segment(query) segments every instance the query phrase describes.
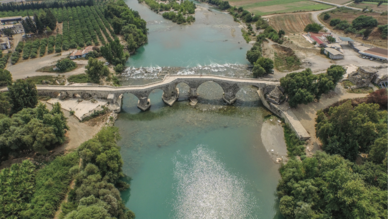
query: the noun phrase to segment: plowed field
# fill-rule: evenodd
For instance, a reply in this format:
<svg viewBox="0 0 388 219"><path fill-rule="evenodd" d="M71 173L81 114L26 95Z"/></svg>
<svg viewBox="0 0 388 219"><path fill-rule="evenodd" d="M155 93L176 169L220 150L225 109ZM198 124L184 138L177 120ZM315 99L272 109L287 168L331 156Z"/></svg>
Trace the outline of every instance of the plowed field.
<svg viewBox="0 0 388 219"><path fill-rule="evenodd" d="M272 27L278 31L281 29L285 31L287 33L285 34L294 33L298 33L303 32L303 31L307 24L309 24L313 23L312 18L311 20L311 15L307 13L302 13L304 14L295 14L283 15L273 16L269 17L269 23Z"/></svg>

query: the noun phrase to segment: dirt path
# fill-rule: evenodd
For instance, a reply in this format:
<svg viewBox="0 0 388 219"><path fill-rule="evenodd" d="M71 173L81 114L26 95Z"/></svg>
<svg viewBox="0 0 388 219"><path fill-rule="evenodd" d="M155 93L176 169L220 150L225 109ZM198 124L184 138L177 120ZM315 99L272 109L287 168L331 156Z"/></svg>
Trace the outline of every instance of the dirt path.
<svg viewBox="0 0 388 219"><path fill-rule="evenodd" d="M352 99L367 96L369 94L361 94L349 93L341 86L343 85L338 84L334 91L333 91L328 94L323 95L319 102L315 102L307 104L306 105L302 104L291 110L297 117L306 130L310 134L311 138L308 143L307 148L307 155L312 156L313 153L320 149L321 143L316 137L315 126L316 122L315 122L317 110L318 111L325 108L341 100L348 99Z"/></svg>

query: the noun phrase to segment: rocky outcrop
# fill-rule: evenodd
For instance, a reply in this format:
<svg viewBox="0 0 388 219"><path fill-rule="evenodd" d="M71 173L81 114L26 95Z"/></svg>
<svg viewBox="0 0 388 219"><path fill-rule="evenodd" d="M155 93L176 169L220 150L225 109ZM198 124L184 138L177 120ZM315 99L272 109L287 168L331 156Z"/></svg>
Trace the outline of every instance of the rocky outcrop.
<svg viewBox="0 0 388 219"><path fill-rule="evenodd" d="M349 73L348 80L350 81L355 85L354 88L360 88L369 86L369 85L377 72L379 72L375 69L370 67L359 67L357 71L350 74Z"/></svg>

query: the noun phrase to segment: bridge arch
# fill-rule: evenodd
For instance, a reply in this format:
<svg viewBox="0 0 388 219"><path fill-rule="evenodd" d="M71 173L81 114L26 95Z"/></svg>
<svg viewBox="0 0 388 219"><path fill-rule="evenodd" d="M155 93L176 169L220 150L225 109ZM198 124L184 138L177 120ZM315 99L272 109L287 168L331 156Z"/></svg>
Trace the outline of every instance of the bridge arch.
<svg viewBox="0 0 388 219"><path fill-rule="evenodd" d="M217 83L217 82L210 80L209 80L201 83L197 88L198 99L202 102L200 103L210 103L221 102L217 104L221 104L223 102L222 100L223 94L224 96L224 91L220 84Z"/></svg>
<svg viewBox="0 0 388 219"><path fill-rule="evenodd" d="M124 93L122 101L122 105L121 107L122 111L123 111L130 114L136 114L140 112L141 112L141 108L140 110L137 106L139 100L137 96L129 92L125 93Z"/></svg>

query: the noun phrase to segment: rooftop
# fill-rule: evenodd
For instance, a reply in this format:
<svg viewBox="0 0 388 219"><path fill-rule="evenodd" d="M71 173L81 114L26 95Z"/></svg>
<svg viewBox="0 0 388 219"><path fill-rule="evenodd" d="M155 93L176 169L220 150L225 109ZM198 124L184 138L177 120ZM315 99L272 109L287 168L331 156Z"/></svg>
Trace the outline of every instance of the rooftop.
<svg viewBox="0 0 388 219"><path fill-rule="evenodd" d="M12 17L4 17L0 18L0 21L7 20L13 20L18 19L22 19L22 16L14 16Z"/></svg>
<svg viewBox="0 0 388 219"><path fill-rule="evenodd" d="M344 54L339 51L335 49L330 48L326 48L324 49L333 55L342 55Z"/></svg>
<svg viewBox="0 0 388 219"><path fill-rule="evenodd" d="M349 37L339 37L340 40L348 42L350 41L354 41Z"/></svg>
<svg viewBox="0 0 388 219"><path fill-rule="evenodd" d="M311 38L319 44L326 44L316 36L315 35L311 35Z"/></svg>
<svg viewBox="0 0 388 219"><path fill-rule="evenodd" d="M388 50L380 48L375 48L377 47L369 49L368 49L362 52L367 53L379 56L386 58L388 58Z"/></svg>

